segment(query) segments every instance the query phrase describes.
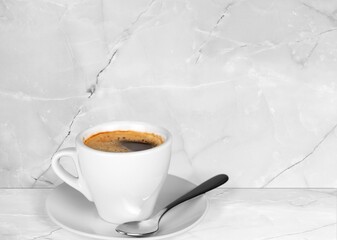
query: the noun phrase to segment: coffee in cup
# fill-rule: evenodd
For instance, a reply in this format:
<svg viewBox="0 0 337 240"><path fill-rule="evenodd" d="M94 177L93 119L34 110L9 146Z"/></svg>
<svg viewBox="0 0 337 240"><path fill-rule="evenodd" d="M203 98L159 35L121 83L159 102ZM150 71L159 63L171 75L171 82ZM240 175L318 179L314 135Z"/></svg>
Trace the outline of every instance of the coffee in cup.
<svg viewBox="0 0 337 240"><path fill-rule="evenodd" d="M101 218L109 222L117 224L130 221L138 221L148 218L152 213L158 196L167 176L170 160L172 136L166 129L148 123L138 122L120 121L122 122L110 122L98 125L82 132L77 135L75 148L67 148L59 151L52 157L52 166L56 174L66 183L82 193L88 200L94 203ZM73 176L60 165L60 157L69 156L74 161L76 168L78 177Z"/></svg>
<svg viewBox="0 0 337 240"><path fill-rule="evenodd" d="M101 132L93 135L84 140L84 144L89 147L97 150L109 152L129 152L140 151L150 149L155 147L161 145L164 141L162 137L153 133L142 132L132 131L131 130L125 131L118 130L118 131Z"/></svg>

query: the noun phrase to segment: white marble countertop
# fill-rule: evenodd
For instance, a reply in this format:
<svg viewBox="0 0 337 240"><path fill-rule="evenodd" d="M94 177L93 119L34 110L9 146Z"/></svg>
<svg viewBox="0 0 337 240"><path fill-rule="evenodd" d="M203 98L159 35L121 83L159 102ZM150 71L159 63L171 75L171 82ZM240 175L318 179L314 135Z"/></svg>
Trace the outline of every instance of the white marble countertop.
<svg viewBox="0 0 337 240"><path fill-rule="evenodd" d="M187 232L169 239L185 240L196 239L256 240L267 240L271 239L284 240L337 240L337 189L233 189L219 188L208 193L210 206L205 216L198 225ZM78 240L90 239L75 234L61 228L52 222L47 215L45 209L45 199L51 193L52 189L0 189L0 240L7 240Z"/></svg>

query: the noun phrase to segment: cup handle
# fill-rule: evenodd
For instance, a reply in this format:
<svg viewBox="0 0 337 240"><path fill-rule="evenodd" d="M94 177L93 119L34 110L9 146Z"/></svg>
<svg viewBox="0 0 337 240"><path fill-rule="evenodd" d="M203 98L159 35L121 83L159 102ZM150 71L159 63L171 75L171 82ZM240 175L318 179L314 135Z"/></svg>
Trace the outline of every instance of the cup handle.
<svg viewBox="0 0 337 240"><path fill-rule="evenodd" d="M60 178L69 185L77 190L83 194L89 201L93 201L90 193L83 179L83 177L80 169L77 155L76 150L75 148L65 148L55 153L52 159L52 167L57 176ZM78 175L78 177L73 176L73 175L68 172L62 167L60 163L60 159L65 156L71 157L73 161L75 164Z"/></svg>

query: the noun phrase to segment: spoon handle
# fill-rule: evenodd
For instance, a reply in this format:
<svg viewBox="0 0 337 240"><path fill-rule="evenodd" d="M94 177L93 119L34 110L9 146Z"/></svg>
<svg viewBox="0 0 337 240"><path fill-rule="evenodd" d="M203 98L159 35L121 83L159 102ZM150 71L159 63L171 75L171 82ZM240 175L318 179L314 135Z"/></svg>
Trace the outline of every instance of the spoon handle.
<svg viewBox="0 0 337 240"><path fill-rule="evenodd" d="M228 176L224 174L220 174L215 176L204 182L190 191L166 206L166 212L177 205L181 203L191 199L209 191L227 182L228 180Z"/></svg>

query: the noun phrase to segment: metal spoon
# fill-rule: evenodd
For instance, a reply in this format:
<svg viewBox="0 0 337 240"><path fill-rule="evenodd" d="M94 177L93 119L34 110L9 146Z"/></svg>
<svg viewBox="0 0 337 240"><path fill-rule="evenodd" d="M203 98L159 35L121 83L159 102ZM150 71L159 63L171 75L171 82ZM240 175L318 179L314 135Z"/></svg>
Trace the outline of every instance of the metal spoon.
<svg viewBox="0 0 337 240"><path fill-rule="evenodd" d="M174 207L186 201L198 196L211 190L223 184L228 181L228 176L224 174L220 174L215 176L204 182L190 191L174 201L168 205L156 214L148 219L141 221L137 221L129 222L121 224L116 227L116 231L122 234L130 236L135 236L139 237L148 235L156 232L159 228L159 223L164 214Z"/></svg>

